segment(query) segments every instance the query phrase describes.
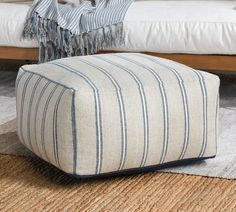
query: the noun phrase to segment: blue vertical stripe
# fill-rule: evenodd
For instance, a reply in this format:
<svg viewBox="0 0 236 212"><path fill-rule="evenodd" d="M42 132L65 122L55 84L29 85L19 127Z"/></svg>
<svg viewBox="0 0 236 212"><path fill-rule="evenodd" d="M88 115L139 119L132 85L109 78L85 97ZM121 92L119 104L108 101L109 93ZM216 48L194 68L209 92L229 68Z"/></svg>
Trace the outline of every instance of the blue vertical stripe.
<svg viewBox="0 0 236 212"><path fill-rule="evenodd" d="M197 70L193 69L189 67L188 66L188 71L192 71L195 75L197 75L201 89L202 94L203 112L203 140L201 149L199 155L199 157L203 157L205 153L206 148L208 140L208 133L207 135L208 127L208 107L208 96L205 81L203 76L201 72ZM177 64L181 66L181 67L185 68L187 67L182 64Z"/></svg>
<svg viewBox="0 0 236 212"><path fill-rule="evenodd" d="M140 165L140 167L146 166L145 165L147 159L149 145L148 147L149 138L149 134L148 119L148 114L147 107L146 96L144 90L143 85L140 79L135 75L133 71L119 64L107 59L103 56L94 56L99 59L115 66L129 74L134 80L137 84L139 90L142 106L143 117L144 133L144 149L142 159Z"/></svg>
<svg viewBox="0 0 236 212"><path fill-rule="evenodd" d="M102 136L102 130L101 111L101 105L99 91L95 84L85 75L77 69L73 69L73 68L59 62L53 62L49 64L51 64L63 68L71 73L72 73L78 76L84 80L92 89L94 94L95 110L96 121L95 122L96 128L97 146L97 159L95 173L98 174L101 172L102 168L102 153L103 149ZM75 160L73 163L75 164ZM74 154L76 154L75 151Z"/></svg>
<svg viewBox="0 0 236 212"><path fill-rule="evenodd" d="M52 98L54 94L58 87L58 85L55 85L53 89L51 91L48 97L47 98L46 102L44 106L43 114L42 118L41 131L41 141L42 147L44 154L44 156L48 159L46 160L50 161L49 159L45 145L45 128L46 118L48 110L49 105Z"/></svg>
<svg viewBox="0 0 236 212"><path fill-rule="evenodd" d="M207 138L208 134L207 136L208 127L207 112L208 108L207 103L208 105L207 101L208 103L207 96L207 92L205 82L203 77L201 73L199 72L194 72L198 75L200 84L201 86L202 95L203 107L203 123L204 121L203 126L204 126L203 135L203 141L201 149L199 156L199 157L203 157L204 156L207 144Z"/></svg>
<svg viewBox="0 0 236 212"><path fill-rule="evenodd" d="M19 83L22 79L23 77L26 73L25 72L20 75L18 74L15 84L15 90L16 96L18 96L19 88L18 90ZM17 111L17 118L18 116L17 121L17 130L18 128L17 132L18 131L17 133L20 138L20 121L21 111L20 113L21 109L21 106L19 106L19 109ZM19 103L18 101L19 101L17 97L16 102L17 107ZM22 101L21 102L22 104Z"/></svg>
<svg viewBox="0 0 236 212"><path fill-rule="evenodd" d="M58 111L59 107L62 97L66 90L66 88L62 88L62 89L59 95L55 105L53 117L53 142L54 154L54 158L59 167L60 167L58 151L58 123L57 118L58 120Z"/></svg>
<svg viewBox="0 0 236 212"><path fill-rule="evenodd" d="M38 98L38 100L36 104L35 114L34 121L34 129L35 137L36 145L38 149L38 153L40 156L41 158L42 156L42 155L40 151L39 144L37 138L37 131L36 126L38 122L37 121L38 111L39 107L42 97L45 92L47 88L50 84L51 82L48 81L44 86L42 89Z"/></svg>
<svg viewBox="0 0 236 212"><path fill-rule="evenodd" d="M115 55L118 57L130 62L139 66L149 71L154 77L158 83L160 89L161 97L162 95L163 113L164 133L163 144L163 148L159 163L163 163L165 160L166 155L168 146L169 129L168 127L169 123L168 104L166 93L163 82L159 75L152 69L148 66L145 65L141 63L121 55Z"/></svg>
<svg viewBox="0 0 236 212"><path fill-rule="evenodd" d="M31 121L30 123L32 110L32 105L36 90L41 80L41 78L39 77L36 82L32 90L32 93L31 93L29 105L27 119L27 137L30 149L33 151L34 151L32 144L31 137Z"/></svg>
<svg viewBox="0 0 236 212"><path fill-rule="evenodd" d="M22 143L26 145L25 140L23 134L23 113L25 106L24 107L25 103L25 100L27 88L31 78L33 77L33 74L29 74L29 75L24 84L23 90L22 92L22 96L20 110L19 118L20 122L19 136L21 139Z"/></svg>
<svg viewBox="0 0 236 212"><path fill-rule="evenodd" d="M116 90L116 92L119 108L120 114L121 132L122 140L121 145L122 143L121 150L121 157L120 164L118 170L122 170L124 166L126 160L127 150L127 132L126 119L126 115L123 97L120 85L118 83L116 80L109 72L102 68L95 65L90 62L85 60L80 57L79 58L77 57L76 59L90 66L95 68L101 72L110 79Z"/></svg>
<svg viewBox="0 0 236 212"><path fill-rule="evenodd" d="M77 141L77 131L76 126L77 128L76 119L76 115L75 98L75 91L73 91L72 98L71 112L72 128L72 136L73 140L72 142L74 155L73 153L73 174L77 174L77 147L78 149L77 144L78 146Z"/></svg>
<svg viewBox="0 0 236 212"><path fill-rule="evenodd" d="M176 78L178 82L182 97L184 114L184 120L185 124L184 131L184 142L183 147L181 153L179 157L180 160L184 158L189 142L189 134L190 128L189 113L188 100L185 87L183 78L181 76L174 68L170 67L158 60L158 58L154 58L149 56L139 54L135 54L138 56L143 57L163 67L164 67L173 73Z"/></svg>

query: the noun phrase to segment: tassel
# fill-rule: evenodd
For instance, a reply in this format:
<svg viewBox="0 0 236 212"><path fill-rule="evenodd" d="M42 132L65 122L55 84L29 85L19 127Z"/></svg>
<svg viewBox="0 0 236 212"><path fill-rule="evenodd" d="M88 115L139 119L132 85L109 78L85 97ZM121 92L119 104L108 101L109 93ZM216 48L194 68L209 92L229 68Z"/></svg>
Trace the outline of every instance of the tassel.
<svg viewBox="0 0 236 212"><path fill-rule="evenodd" d="M95 54L101 49L114 47L120 45L124 43L123 34L123 24L121 23L115 24L111 26L106 26L78 35L74 35L68 30L63 29L59 27L57 23L51 20L41 18L36 12L29 18L28 18L24 26L23 36L24 38L37 39L39 42L40 53L39 56L39 63L41 63L65 57L66 57Z"/></svg>

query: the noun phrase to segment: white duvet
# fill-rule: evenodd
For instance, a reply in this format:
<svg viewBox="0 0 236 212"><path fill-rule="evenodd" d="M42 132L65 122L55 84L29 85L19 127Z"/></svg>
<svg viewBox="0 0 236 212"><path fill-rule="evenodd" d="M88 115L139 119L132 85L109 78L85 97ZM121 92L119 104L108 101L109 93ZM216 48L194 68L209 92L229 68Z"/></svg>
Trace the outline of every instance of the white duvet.
<svg viewBox="0 0 236 212"><path fill-rule="evenodd" d="M236 54L236 1L137 1L132 4L127 13L124 22L124 27L126 34L124 46L113 50L131 51L175 53L213 54ZM22 39L21 35L25 19L29 6L16 4L0 4L0 46L31 47L37 47L36 41Z"/></svg>

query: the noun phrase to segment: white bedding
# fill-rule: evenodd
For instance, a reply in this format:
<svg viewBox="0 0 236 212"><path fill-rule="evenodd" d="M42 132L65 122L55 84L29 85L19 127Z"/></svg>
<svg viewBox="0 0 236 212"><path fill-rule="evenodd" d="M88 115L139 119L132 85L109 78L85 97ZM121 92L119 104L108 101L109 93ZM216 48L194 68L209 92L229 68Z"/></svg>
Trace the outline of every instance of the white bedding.
<svg viewBox="0 0 236 212"><path fill-rule="evenodd" d="M26 16L29 9L29 5L15 4L0 3L0 46L4 46L23 47L37 47L37 43L36 41L28 40L23 40L21 36Z"/></svg>
<svg viewBox="0 0 236 212"><path fill-rule="evenodd" d="M125 17L124 26L126 34L124 47L117 48L114 50L139 51L163 52L168 53L184 53L207 54L236 54L236 8L236 1L144 1L146 2L139 1L132 4ZM24 22L29 6L16 4L0 4L0 46L31 47L36 47L37 43L34 41L21 39L21 34Z"/></svg>

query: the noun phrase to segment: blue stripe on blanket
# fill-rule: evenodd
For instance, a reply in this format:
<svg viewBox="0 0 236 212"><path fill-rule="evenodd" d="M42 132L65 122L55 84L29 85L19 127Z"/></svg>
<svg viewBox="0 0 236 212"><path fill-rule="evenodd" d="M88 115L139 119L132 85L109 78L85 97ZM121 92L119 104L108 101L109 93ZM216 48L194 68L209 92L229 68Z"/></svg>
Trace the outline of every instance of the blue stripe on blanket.
<svg viewBox="0 0 236 212"><path fill-rule="evenodd" d="M88 0L78 5L66 5L60 4L55 0L36 0L29 11L23 32L23 38L34 38L38 40L40 48L39 62L44 62L65 57L80 55L93 54L97 53L98 51L107 47L112 47L120 45L124 42L123 21L126 13L129 7L134 0L98 0L96 6L93 6L91 1Z"/></svg>

